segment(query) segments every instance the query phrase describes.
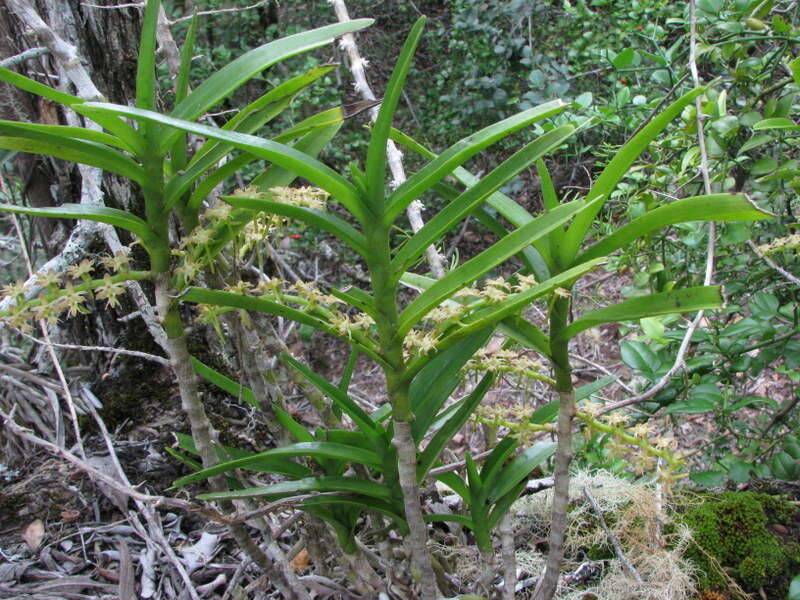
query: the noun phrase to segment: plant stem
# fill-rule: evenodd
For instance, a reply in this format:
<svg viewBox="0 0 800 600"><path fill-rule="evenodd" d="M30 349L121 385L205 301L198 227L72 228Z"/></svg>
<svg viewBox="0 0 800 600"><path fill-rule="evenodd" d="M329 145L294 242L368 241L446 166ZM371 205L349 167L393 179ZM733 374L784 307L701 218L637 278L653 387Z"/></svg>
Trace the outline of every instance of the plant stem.
<svg viewBox="0 0 800 600"><path fill-rule="evenodd" d="M417 477L417 449L411 431L414 416L409 395L409 382L406 376L406 363L403 353L403 340L398 333L397 283L391 275L390 232L385 226L377 226L367 233L369 252L368 262L377 312L376 324L381 353L387 364L384 369L389 399L392 405L394 430L393 444L397 450L398 478L403 498L406 519L409 529L409 534L406 539L406 550L412 565L412 576L420 583L423 600L435 600L439 594L430 554L427 545L428 535L423 516Z"/></svg>
<svg viewBox="0 0 800 600"><path fill-rule="evenodd" d="M534 596L535 600L551 600L556 592L563 555L563 546L566 528L566 518L569 495L569 469L572 457L572 424L575 413L575 398L568 352L568 340L559 339L558 334L566 326L569 316L569 298L559 298L554 300L550 313L551 358L556 382L555 388L558 393L560 406L557 424L558 445L555 456L554 485L548 555L545 570L537 585Z"/></svg>
<svg viewBox="0 0 800 600"><path fill-rule="evenodd" d="M214 447L216 436L199 395L197 377L192 367L185 332L177 306L173 301L174 294L168 273L162 272L155 276L156 308L167 335L167 350L173 370L178 383L182 406L188 417L193 441L205 469L218 463ZM239 546L251 560L269 576L272 581L285 595L303 600L309 599L307 590L288 568L279 569L277 565L285 565L280 548L271 540L268 547L272 560L258 546L242 524L231 524L228 529ZM224 476L216 476L208 479L212 491L219 492L228 490ZM224 512L232 512L234 508L232 501L218 503Z"/></svg>
<svg viewBox="0 0 800 600"><path fill-rule="evenodd" d="M501 540L501 556L503 568L503 581L502 600L514 600L517 580L516 567L516 562L513 531L512 528L512 518L510 513L506 513L501 520L499 526L499 532Z"/></svg>

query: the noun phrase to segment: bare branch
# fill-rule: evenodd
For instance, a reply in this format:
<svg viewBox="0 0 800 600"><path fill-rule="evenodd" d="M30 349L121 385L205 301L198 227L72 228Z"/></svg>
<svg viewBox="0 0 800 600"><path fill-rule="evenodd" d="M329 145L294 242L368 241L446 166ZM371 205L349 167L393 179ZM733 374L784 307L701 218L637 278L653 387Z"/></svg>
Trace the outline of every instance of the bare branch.
<svg viewBox="0 0 800 600"><path fill-rule="evenodd" d="M49 345L57 348L90 352L105 352L136 357L155 362L167 367L171 366L170 361L166 358L144 352L105 346L91 346L50 342ZM20 332L24 337L38 344L47 344L47 343L33 336Z"/></svg>
<svg viewBox="0 0 800 600"><path fill-rule="evenodd" d="M50 53L50 49L43 47L38 47L23 51L22 53L0 60L0 67L7 68L25 61L31 59L37 58Z"/></svg>

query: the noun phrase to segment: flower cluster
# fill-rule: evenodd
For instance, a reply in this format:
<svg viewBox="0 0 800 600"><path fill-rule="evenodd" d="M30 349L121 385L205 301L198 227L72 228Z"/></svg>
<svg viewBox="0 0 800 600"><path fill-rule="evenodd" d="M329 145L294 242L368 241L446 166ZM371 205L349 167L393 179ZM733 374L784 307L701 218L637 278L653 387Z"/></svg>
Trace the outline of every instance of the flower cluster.
<svg viewBox="0 0 800 600"><path fill-rule="evenodd" d="M405 358L407 359L415 355L424 355L429 353L435 348L438 341L438 334L433 331L424 331L416 329L411 329L406 335L403 341L404 353Z"/></svg>
<svg viewBox="0 0 800 600"><path fill-rule="evenodd" d="M454 297L466 299L473 298L483 301L488 304L495 304L500 303L513 294L523 292L538 284L532 275L515 275L511 282L501 277L492 278L485 280L481 289L470 287L466 287L458 291Z"/></svg>
<svg viewBox="0 0 800 600"><path fill-rule="evenodd" d="M368 331L374 324L374 319L365 313L350 315L338 310L337 306L344 302L333 295L324 293L315 282L297 281L293 283L277 278L266 278L254 285L246 281L238 281L225 287L226 291L240 295L258 296L279 303L296 305L307 312L314 312L316 316L328 322L333 329L343 336L350 338L357 332ZM200 320L217 326L217 316L226 309L199 304Z"/></svg>
<svg viewBox="0 0 800 600"><path fill-rule="evenodd" d="M553 431L555 427L551 424L532 423L531 418L536 410L527 402L516 402L511 404L493 403L482 404L478 406L472 418L473 421L497 430L502 427L511 431L522 446L531 445L542 431Z"/></svg>
<svg viewBox="0 0 800 600"><path fill-rule="evenodd" d="M465 370L489 371L497 373L513 373L551 382L549 378L544 377L541 373L545 367L539 362L530 358L521 352L507 349L493 350L483 347L465 365Z"/></svg>
<svg viewBox="0 0 800 600"><path fill-rule="evenodd" d="M106 301L107 307L120 307L119 297L125 293L124 278L114 277L107 272L102 279L92 279L91 275L98 265L90 259L84 259L78 264L67 267L64 273L49 270L38 273L33 284L44 289L37 298L29 301L25 299L29 291L24 282L20 281L3 286L0 297L13 299L15 303L12 309L4 314L0 314L0 320L10 326L24 332L31 331L31 321L36 320L55 325L64 312L69 317L89 313L87 303L93 298ZM117 253L112 256L102 256L99 260L99 265L118 274L125 272L130 266L129 254Z"/></svg>
<svg viewBox="0 0 800 600"><path fill-rule="evenodd" d="M609 413L600 417L595 416L602 406L587 402L576 415L588 425L584 434L591 435L593 431L610 435L609 449L618 456L623 457L640 474L653 470L660 458L668 470L678 470L682 464L680 457L674 452L675 446L674 438L653 435L656 431L651 423L640 423L629 425L627 416L618 412Z"/></svg>

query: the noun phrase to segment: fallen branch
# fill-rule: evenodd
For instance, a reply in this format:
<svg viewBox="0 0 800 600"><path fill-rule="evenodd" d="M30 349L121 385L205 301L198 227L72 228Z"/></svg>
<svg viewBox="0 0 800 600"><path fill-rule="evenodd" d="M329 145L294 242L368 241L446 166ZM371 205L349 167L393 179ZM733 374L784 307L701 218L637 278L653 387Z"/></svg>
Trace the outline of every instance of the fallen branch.
<svg viewBox="0 0 800 600"><path fill-rule="evenodd" d="M600 525L612 546L617 557L624 571L638 583L642 583L641 577L625 555L618 539L608 526L601 510L595 499L587 487L583 487L583 496L586 498L597 517Z"/></svg>

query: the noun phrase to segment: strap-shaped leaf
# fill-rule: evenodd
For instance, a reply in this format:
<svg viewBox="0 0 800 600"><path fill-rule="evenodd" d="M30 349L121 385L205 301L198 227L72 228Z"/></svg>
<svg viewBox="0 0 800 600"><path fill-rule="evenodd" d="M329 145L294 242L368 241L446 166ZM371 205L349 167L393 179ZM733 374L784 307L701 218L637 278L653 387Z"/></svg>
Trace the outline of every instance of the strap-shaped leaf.
<svg viewBox="0 0 800 600"><path fill-rule="evenodd" d="M162 115L149 111L105 103L87 103L75 108L79 112L85 113L108 112L120 113L140 120L159 123L208 138L221 140L229 143L233 146L276 164L306 179L328 192L357 218L363 220L365 212L355 189L351 184L332 169L321 162L289 146L250 135L227 131Z"/></svg>
<svg viewBox="0 0 800 600"><path fill-rule="evenodd" d="M53 142L59 139L68 138L88 141L121 149L133 153L133 149L121 139L113 135L87 128L56 125L47 125L35 123L25 123L10 121L0 121L0 133L7 135L25 137L30 134L31 139L38 139ZM47 134L42 137L33 137L38 133Z"/></svg>
<svg viewBox="0 0 800 600"><path fill-rule="evenodd" d="M130 231L148 244L151 236L146 223L141 219L127 212L109 207L79 204L65 204L55 207L46 207L40 208L26 207L4 204L0 204L0 210L50 218L85 219L108 224Z"/></svg>
<svg viewBox="0 0 800 600"><path fill-rule="evenodd" d="M147 0L143 18L137 66L136 89L136 98L135 105L139 108L150 110L156 110L156 89L157 85L155 68L156 54L156 32L160 0Z"/></svg>
<svg viewBox="0 0 800 600"><path fill-rule="evenodd" d="M201 377L234 397L239 398L260 410L261 406L257 400L251 388L242 385L209 366L192 355L191 361L194 372Z"/></svg>
<svg viewBox="0 0 800 600"><path fill-rule="evenodd" d="M270 104L282 99L294 96L308 86L334 69L337 65L323 65L312 68L301 74L281 83L242 109L223 126L224 129L249 133L254 131L251 120Z"/></svg>
<svg viewBox="0 0 800 600"><path fill-rule="evenodd" d="M92 142L69 138L62 138L40 131L18 131L24 137L0 136L0 148L33 154L45 155L81 164L97 167L109 172L115 173L138 183L143 184L146 180L143 170L132 160L126 156L110 148Z"/></svg>
<svg viewBox="0 0 800 600"><path fill-rule="evenodd" d="M344 122L344 113L341 106L337 106L311 116L281 132L273 138L276 142L286 143L316 128L326 127Z"/></svg>
<svg viewBox="0 0 800 600"><path fill-rule="evenodd" d="M272 409L276 419L281 426L288 431L297 442L311 442L315 441L314 436L304 427L294 419L291 415L275 403L272 408Z"/></svg>
<svg viewBox="0 0 800 600"><path fill-rule="evenodd" d="M453 471L436 475L436 479L450 488L464 500L467 505L471 503L471 495L467 486L461 478Z"/></svg>
<svg viewBox="0 0 800 600"><path fill-rule="evenodd" d="M271 200L259 197L248 197L243 195L225 196L220 198L233 206L287 217L324 230L338 238L350 248L362 256L366 256L366 241L363 235L346 222L333 214L325 211L312 209Z"/></svg>
<svg viewBox="0 0 800 600"><path fill-rule="evenodd" d="M311 475L311 470L300 464L281 458L274 458L266 457L253 462L248 469L253 471L278 474L297 479ZM215 452L219 460L226 460L244 458L254 456L254 453L245 451L237 448L225 445L215 445ZM179 448L194 455L199 456L192 436L178 432L174 432ZM199 471L203 468L198 462L192 468ZM172 487L177 487L174 483Z"/></svg>
<svg viewBox="0 0 800 600"><path fill-rule="evenodd" d="M398 187L390 197L385 219L386 224L392 223L411 202L419 197L436 183L452 173L455 175L456 168L485 148L530 124L561 112L567 105L558 99L526 110L483 129L459 141L437 156L423 168ZM396 130L391 135L399 143L404 143ZM415 143L414 149L425 149L419 144ZM428 150L427 156L433 156Z"/></svg>
<svg viewBox="0 0 800 600"><path fill-rule="evenodd" d="M512 460L497 476L488 494L488 500L497 501L510 491L531 473L533 469L551 456L556 448L556 444L552 442L539 442L528 448Z"/></svg>
<svg viewBox="0 0 800 600"><path fill-rule="evenodd" d="M519 496L526 487L526 481L521 481L518 485L494 503L494 507L489 512L486 517L484 526L489 532L496 526L504 514L508 511Z"/></svg>
<svg viewBox="0 0 800 600"><path fill-rule="evenodd" d="M600 197L604 200L579 217L570 225L564 238L564 242L560 250L560 263L566 265L572 263L594 219L601 209L606 199L634 162L654 139L682 112L683 108L704 92L706 88L696 88L677 100L655 117L621 148L617 151L612 159L603 170L585 196L590 202Z"/></svg>
<svg viewBox="0 0 800 600"><path fill-rule="evenodd" d="M226 500L270 496L281 496L306 494L314 492L338 492L355 493L367 496L385 499L391 498L389 489L381 484L353 477L319 476L321 477L310 477L294 481L287 481L265 486L222 492L209 493L198 495L200 500Z"/></svg>
<svg viewBox="0 0 800 600"><path fill-rule="evenodd" d="M6 68L0 67L0 81L4 81L22 90L66 106L72 106L83 103L83 99L54 89ZM103 115L93 120L103 127L123 140L131 147L137 149L137 154L143 147L141 136L126 123L120 119L110 115Z"/></svg>
<svg viewBox="0 0 800 600"><path fill-rule="evenodd" d="M286 353L281 354L281 359L296 370L334 403L353 420L357 427L363 432L371 434L383 434L383 428L371 420L369 416L343 391L315 373Z"/></svg>
<svg viewBox="0 0 800 600"><path fill-rule="evenodd" d="M321 496L309 498L303 501L302 506L305 511L311 507L325 505L344 505L357 507L364 511L371 511L386 515L402 528L407 531L407 525L400 509L393 503L381 500L373 496L362 495L358 496L336 495L338 496Z"/></svg>
<svg viewBox="0 0 800 600"><path fill-rule="evenodd" d="M386 88L378 115L373 125L368 148L365 171L369 206L374 215L381 216L386 208L384 194L387 157L386 146L389 136L392 122L415 51L423 32L426 18L421 16L413 26L405 41Z"/></svg>
<svg viewBox="0 0 800 600"><path fill-rule="evenodd" d="M377 454L367 450L329 442L302 442L273 449L246 457L230 461L226 461L181 478L175 482L173 486L180 486L199 481L240 468L246 468L264 458L287 458L301 456L306 456L318 459L332 459L367 465L376 468L380 466L380 460Z"/></svg>
<svg viewBox="0 0 800 600"><path fill-rule="evenodd" d="M55 89L4 67L0 67L0 81L4 81L22 90L53 101L66 106L70 106L84 102L83 99Z"/></svg>
<svg viewBox="0 0 800 600"><path fill-rule="evenodd" d="M603 323L636 320L642 318L660 315L720 308L724 302L720 286L700 286L632 298L602 309L591 311L581 316L559 332L559 339L570 339L582 331Z"/></svg>
<svg viewBox="0 0 800 600"><path fill-rule="evenodd" d="M422 440L428 432L441 408L462 380L461 369L487 341L492 333L492 328L486 328L462 340L446 351L427 361L426 366L414 377L409 389L409 395L415 417L412 426L412 436L417 443Z"/></svg>
<svg viewBox="0 0 800 600"><path fill-rule="evenodd" d="M424 225L400 250L392 262L393 269L398 272L403 272L420 256L424 253L426 248L471 213L489 196L534 162L561 144L574 133L574 127L567 125L553 130L532 141L502 163L477 183L451 202Z"/></svg>
<svg viewBox="0 0 800 600"><path fill-rule="evenodd" d="M473 520L468 516L460 514L436 513L432 513L428 514L424 514L423 517L424 521L429 523L436 522L450 522L455 523L473 530L475 526Z"/></svg>
<svg viewBox="0 0 800 600"><path fill-rule="evenodd" d="M428 312L456 292L481 277L537 239L545 236L554 228L564 223L582 210L586 210L586 205L579 201L562 205L509 234L488 249L451 271L446 276L435 283L407 306L400 315L399 326L399 333L404 336Z"/></svg>
<svg viewBox="0 0 800 600"><path fill-rule="evenodd" d="M492 487L496 476L503 466L506 460L514 451L517 447L518 443L514 436L508 435L499 442L485 461L481 470L481 477L487 486Z"/></svg>
<svg viewBox="0 0 800 600"><path fill-rule="evenodd" d="M550 351L549 338L537 327L520 317L516 316L512 316L504 319L499 323L498 328L501 332L522 345L537 351L546 357L550 357Z"/></svg>
<svg viewBox="0 0 800 600"><path fill-rule="evenodd" d="M761 209L746 196L742 194L711 194L691 197L675 201L657 208L633 220L591 247L577 258L577 262L608 255L639 237L662 227L678 223L697 221L747 221L774 218L772 214Z"/></svg>
<svg viewBox="0 0 800 600"><path fill-rule="evenodd" d="M174 109L170 114L177 119L193 120L226 98L248 80L270 66L292 56L326 45L343 34L358 31L373 23L373 19L359 19L320 28L285 37L261 46L246 53L212 75L201 84L179 104Z"/></svg>
<svg viewBox="0 0 800 600"><path fill-rule="evenodd" d="M385 363L373 349L341 335L326 322L303 311L270 300L228 292L195 287L190 287L181 296L181 301L201 303L215 306L254 311L283 317L307 325L333 336L344 340L357 347L363 352L382 364Z"/></svg>
<svg viewBox="0 0 800 600"><path fill-rule="evenodd" d="M433 437L424 450L418 457L417 472L417 479L421 482L438 459L444 447L452 441L453 437L470 417L494 383L495 377L493 373L487 373L469 395L458 409Z"/></svg>

